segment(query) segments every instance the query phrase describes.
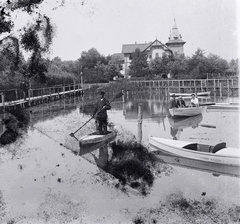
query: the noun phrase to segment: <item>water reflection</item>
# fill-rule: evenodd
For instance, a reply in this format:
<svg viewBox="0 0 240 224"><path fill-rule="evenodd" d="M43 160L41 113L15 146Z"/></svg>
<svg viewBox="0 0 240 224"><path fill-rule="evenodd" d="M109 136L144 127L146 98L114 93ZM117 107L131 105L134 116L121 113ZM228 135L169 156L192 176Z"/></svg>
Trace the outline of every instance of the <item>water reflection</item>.
<svg viewBox="0 0 240 224"><path fill-rule="evenodd" d="M179 157L172 155L157 151L152 152L161 159L167 163L175 166L179 166L188 169L192 169L204 172L208 172L213 174L213 176L225 175L229 176L240 177L240 167L238 166L225 165L216 163L211 163L203 161L196 160L182 157Z"/></svg>
<svg viewBox="0 0 240 224"><path fill-rule="evenodd" d="M168 119L169 123L171 127L170 128L170 133L174 140L178 140L180 136L181 132L183 132L183 129L188 128L190 127L194 129L198 127L201 122L203 118L202 114L200 114L198 115L190 117L176 118L174 118L169 116Z"/></svg>
<svg viewBox="0 0 240 224"><path fill-rule="evenodd" d="M0 114L0 145L6 145L14 142L26 132L29 124L30 118L28 111L22 110L15 110L7 112Z"/></svg>
<svg viewBox="0 0 240 224"><path fill-rule="evenodd" d="M79 155L91 162L95 164L100 168L104 170L108 173L116 177L120 182L123 186L128 185L135 189L143 195L146 195L150 193L154 181L156 177L160 177L163 175L169 175L172 171L171 167L170 167L160 159L160 160L143 146L135 142L123 142L118 140L113 142L109 144L105 144L104 142L96 144L87 144L80 147Z"/></svg>
<svg viewBox="0 0 240 224"><path fill-rule="evenodd" d="M157 101L151 100L140 101L136 100L128 100L125 104L125 113L124 113L126 121L127 120L134 120L138 119L138 106L141 102L142 106L142 118L143 120L147 120L155 122L159 122L159 118L166 118L168 115L168 111L167 104L165 101L161 100Z"/></svg>

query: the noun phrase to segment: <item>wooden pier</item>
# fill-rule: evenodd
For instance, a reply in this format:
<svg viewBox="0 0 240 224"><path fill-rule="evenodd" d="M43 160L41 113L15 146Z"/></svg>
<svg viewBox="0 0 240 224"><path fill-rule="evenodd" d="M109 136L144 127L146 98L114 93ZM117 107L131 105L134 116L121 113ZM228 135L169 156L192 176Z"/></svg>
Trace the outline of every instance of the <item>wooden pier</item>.
<svg viewBox="0 0 240 224"><path fill-rule="evenodd" d="M170 80L166 79L158 80L130 80L131 84L136 87L144 88L148 88L165 89L167 93L168 92L190 93L203 92L211 91L211 94L214 95L221 96L219 97L226 96L230 97L233 96L239 96L239 82L238 77L233 77L235 78L223 79L196 79L174 80Z"/></svg>
<svg viewBox="0 0 240 224"><path fill-rule="evenodd" d="M17 89L12 89L5 91L0 92L0 111L4 112L6 108L13 107L15 108L20 106L22 108L42 103L64 98L67 96L74 96L79 95L83 96L84 90L81 85L82 84L70 84L68 85L61 85L50 87L36 88L32 88L28 89L27 93L23 93L21 90Z"/></svg>

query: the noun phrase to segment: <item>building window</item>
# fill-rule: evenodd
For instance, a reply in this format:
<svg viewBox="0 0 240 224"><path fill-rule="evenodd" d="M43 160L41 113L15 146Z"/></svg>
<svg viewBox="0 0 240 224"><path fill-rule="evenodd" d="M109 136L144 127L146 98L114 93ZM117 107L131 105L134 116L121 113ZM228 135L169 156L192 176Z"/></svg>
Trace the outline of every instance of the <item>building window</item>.
<svg viewBox="0 0 240 224"><path fill-rule="evenodd" d="M149 54L149 59L152 59L152 54Z"/></svg>
<svg viewBox="0 0 240 224"><path fill-rule="evenodd" d="M159 57L159 53L156 53L155 56L157 59Z"/></svg>

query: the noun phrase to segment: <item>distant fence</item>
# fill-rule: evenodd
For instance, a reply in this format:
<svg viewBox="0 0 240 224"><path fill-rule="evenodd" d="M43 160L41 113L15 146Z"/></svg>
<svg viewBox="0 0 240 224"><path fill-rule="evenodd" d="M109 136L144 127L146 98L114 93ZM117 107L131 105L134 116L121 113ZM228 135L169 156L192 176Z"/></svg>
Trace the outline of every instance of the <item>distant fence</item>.
<svg viewBox="0 0 240 224"><path fill-rule="evenodd" d="M237 77L229 79L196 79L174 80L130 80L130 83L135 86L138 87L162 88L166 89L171 92L187 93L196 92L211 91L211 92L221 96L225 95L226 96L239 96L239 81Z"/></svg>

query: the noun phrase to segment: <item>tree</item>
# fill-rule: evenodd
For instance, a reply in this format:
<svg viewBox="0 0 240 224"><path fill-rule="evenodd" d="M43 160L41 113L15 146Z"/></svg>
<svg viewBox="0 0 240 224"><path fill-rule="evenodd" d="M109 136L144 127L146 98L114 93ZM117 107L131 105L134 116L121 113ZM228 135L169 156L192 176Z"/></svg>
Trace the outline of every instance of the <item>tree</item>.
<svg viewBox="0 0 240 224"><path fill-rule="evenodd" d="M229 73L238 74L239 73L238 60L239 59L234 60L233 58L229 63L229 69L231 72Z"/></svg>
<svg viewBox="0 0 240 224"><path fill-rule="evenodd" d="M81 58L78 59L78 60L80 64L83 69L86 68L95 68L95 67L100 60L101 56L99 52L94 48L91 48L91 49L86 52L87 51L83 51L81 54Z"/></svg>
<svg viewBox="0 0 240 224"><path fill-rule="evenodd" d="M105 68L105 70L104 75L107 80L113 80L113 78L121 75L120 71L121 71L123 67L119 57L113 57L108 63L108 64Z"/></svg>
<svg viewBox="0 0 240 224"><path fill-rule="evenodd" d="M132 55L132 60L129 67L129 75L135 77L145 77L149 75L149 69L148 65L147 58L148 57L146 52L141 52L139 48L138 47Z"/></svg>
<svg viewBox="0 0 240 224"><path fill-rule="evenodd" d="M208 70L208 65L207 58L206 58L204 50L203 50L199 48L197 50L188 61L188 70L191 77L192 75L192 78L205 78Z"/></svg>
<svg viewBox="0 0 240 224"><path fill-rule="evenodd" d="M165 67L166 67L167 74L168 73L174 74L172 75L175 76L181 74L186 73L187 69L187 62L184 56L182 55L175 54L173 58L167 63Z"/></svg>
<svg viewBox="0 0 240 224"><path fill-rule="evenodd" d="M223 74L224 73L227 68L228 70L228 62L226 60L222 59L218 56L213 54L209 54L207 58L208 60L208 68L207 72L210 73L219 73Z"/></svg>
<svg viewBox="0 0 240 224"><path fill-rule="evenodd" d="M43 2L46 2L46 0L8 0L0 5L0 49L3 50L9 48L9 44L11 44L11 49L13 57L12 58L15 62L15 67L17 67L19 61L19 55L20 49L28 53L30 59L29 60L25 69L24 74L34 78L34 77L39 75L41 80L44 81L45 80L44 75L45 66L43 62L43 57L44 53L47 53L51 44L54 33L54 29L49 17L42 11L41 6ZM21 25L21 27L16 27L15 24L17 19L23 15L27 16L32 19L26 21L26 23ZM65 1L63 0L59 3L55 2L61 6ZM39 69L35 67L39 65ZM58 7L56 4L56 8Z"/></svg>
<svg viewBox="0 0 240 224"><path fill-rule="evenodd" d="M162 75L160 74L165 73L165 67L163 61L164 60L160 57L156 57L156 58L151 60L149 63L149 70L151 74L156 75Z"/></svg>

